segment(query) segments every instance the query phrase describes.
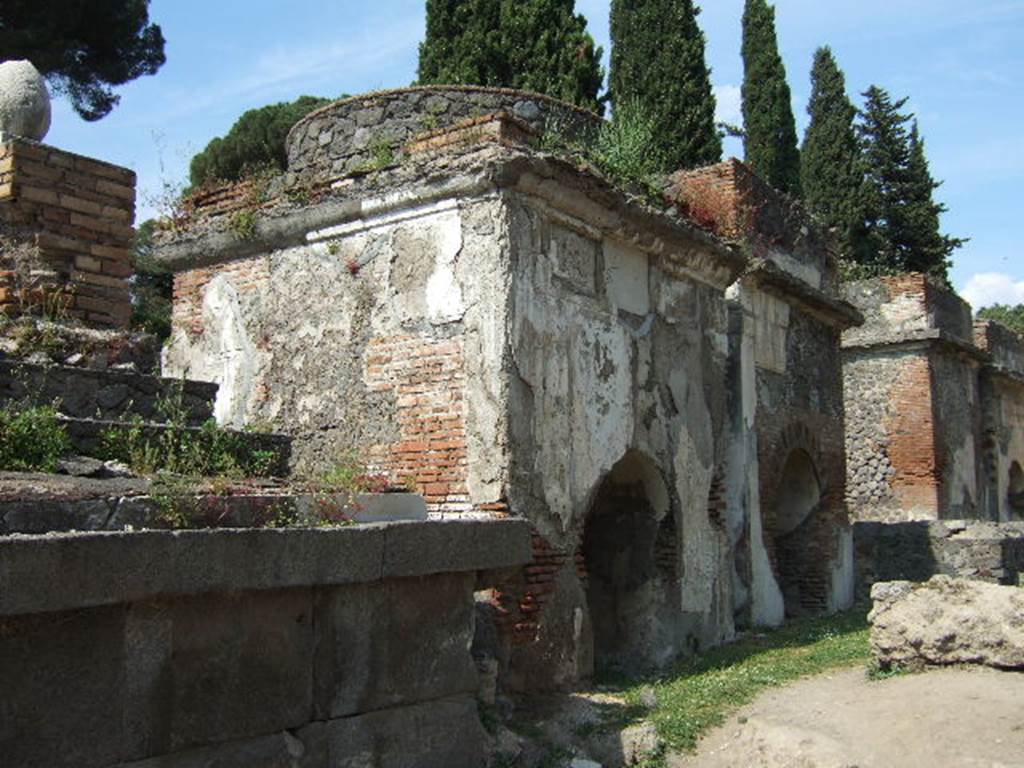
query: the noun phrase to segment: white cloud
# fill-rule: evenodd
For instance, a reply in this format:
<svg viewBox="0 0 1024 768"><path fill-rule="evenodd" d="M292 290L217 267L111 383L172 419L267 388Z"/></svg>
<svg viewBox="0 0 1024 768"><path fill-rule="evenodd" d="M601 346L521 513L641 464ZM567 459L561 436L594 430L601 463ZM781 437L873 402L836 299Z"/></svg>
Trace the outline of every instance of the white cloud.
<svg viewBox="0 0 1024 768"><path fill-rule="evenodd" d="M713 87L716 104L715 121L724 122L736 125L743 125L741 86L726 84Z"/></svg>
<svg viewBox="0 0 1024 768"><path fill-rule="evenodd" d="M1006 304L1011 305L1024 304L1024 280L1016 280L1008 274L989 272L976 274L970 277L960 292L963 298L970 303L975 310L995 304Z"/></svg>

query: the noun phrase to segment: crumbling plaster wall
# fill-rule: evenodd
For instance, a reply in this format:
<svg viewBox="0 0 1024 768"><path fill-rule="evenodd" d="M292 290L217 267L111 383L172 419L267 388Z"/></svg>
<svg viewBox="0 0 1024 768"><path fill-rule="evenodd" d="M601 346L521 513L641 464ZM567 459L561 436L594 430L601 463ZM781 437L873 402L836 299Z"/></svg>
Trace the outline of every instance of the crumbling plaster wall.
<svg viewBox="0 0 1024 768"><path fill-rule="evenodd" d="M744 399L732 408L733 451L740 453L732 463L730 486L736 527L744 527L750 553L737 566L737 577L742 583L736 594L750 597L737 601L736 610L744 621L759 625L781 624L786 610L782 596L783 570L797 570L806 610L837 610L848 606L853 599L852 540L845 504L845 453L842 439L844 418L838 330L783 298L745 280L735 293L737 321L742 318L743 338L734 344L735 372L741 383L730 383L731 396ZM821 497L801 526L804 555L800 565L782 563L776 547L784 489L786 463L797 450L810 458Z"/></svg>
<svg viewBox="0 0 1024 768"><path fill-rule="evenodd" d="M221 382L216 412L220 421L234 425L270 423L295 435L294 460L298 472L322 473L343 460L345 452L356 448L396 481L414 480L435 511L459 512L501 498L505 418L500 389L506 303L502 257L507 239L503 208L494 197L417 204L309 232L304 245L180 273L176 276L174 332L163 361L165 373Z"/></svg>
<svg viewBox="0 0 1024 768"><path fill-rule="evenodd" d="M732 543L720 515L708 512L724 457L724 375L728 349L724 290L692 276L669 275L642 249L600 234L590 223L557 212L524 196L514 196L510 202L512 278L510 414L510 507L531 520L544 540L561 551L577 551L594 497L605 475L629 452L639 452L661 472L667 498L652 500L659 521L675 516L678 583L649 595L646 657L661 663L690 648L719 642L732 634ZM519 650L527 658L545 658L545 675L585 677L592 651L587 623L585 586L570 558L555 576L557 591L532 642Z"/></svg>

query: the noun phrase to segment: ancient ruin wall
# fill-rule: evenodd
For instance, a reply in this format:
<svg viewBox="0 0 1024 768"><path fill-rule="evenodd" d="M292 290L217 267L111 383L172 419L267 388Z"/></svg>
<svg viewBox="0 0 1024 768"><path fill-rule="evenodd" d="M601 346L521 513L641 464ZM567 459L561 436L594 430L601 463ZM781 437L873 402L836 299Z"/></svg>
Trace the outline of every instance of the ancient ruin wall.
<svg viewBox="0 0 1024 768"><path fill-rule="evenodd" d="M845 295L866 315L866 324L843 333L843 374L847 419L848 499L852 515L859 520L903 520L972 517L982 513L979 461L980 399L977 376L981 357L971 341L970 306L925 275L904 275L846 284Z"/></svg>
<svg viewBox="0 0 1024 768"><path fill-rule="evenodd" d="M394 482L415 484L436 512L460 512L501 500L502 479L487 474L493 463L486 452L500 452L500 420L488 407L494 395L479 395L467 388L467 380L480 381L478 368L495 364L501 317L500 275L496 275L503 239L503 211L495 201L453 199L440 204L411 205L405 210L307 233L309 244L177 273L175 281L174 332L165 357L165 373L220 382L217 417L225 424L271 423L292 433L297 471L321 473L342 462L347 451L357 449L375 470L388 473ZM470 477L470 464L480 470L480 476Z"/></svg>
<svg viewBox="0 0 1024 768"><path fill-rule="evenodd" d="M133 274L131 265L136 178L133 171L22 139L12 139L0 146L0 233L30 246L35 253L34 263L19 265L5 259L0 268L0 309L14 315L31 306L51 314L64 314L98 326L126 327L132 311L127 278ZM25 271L35 270L37 275L25 275Z"/></svg>
<svg viewBox="0 0 1024 768"><path fill-rule="evenodd" d="M311 113L292 129L287 140L289 181L307 183L339 178L351 172L377 167L398 158L409 141L418 134L449 127L461 121L504 110L539 133L549 127L569 137L595 132L601 121L596 114L544 95L508 89L473 86L424 86L361 95L336 102Z"/></svg>
<svg viewBox="0 0 1024 768"><path fill-rule="evenodd" d="M622 663L659 664L692 647L717 643L731 634L731 546L720 505L726 340L726 317L722 278L701 272L701 248L682 239L665 242L666 249L692 265L694 272L683 272L625 239L601 235L601 216L614 220L618 213L591 208L585 218L561 214L527 196L516 196L510 205L512 278L509 401L510 507L537 526L536 566L517 607L512 667L523 687L546 687L588 674L592 658L613 655ZM643 519L620 520L615 547L628 551L638 583L618 587L618 605L600 606L593 601L594 580L604 577L601 551L585 551L595 517L616 514L615 493L630 499L625 516L644 508ZM591 629L617 619L594 612L628 610L631 623L618 634L615 649L603 648ZM651 538L632 540L638 529L648 530Z"/></svg>
<svg viewBox="0 0 1024 768"><path fill-rule="evenodd" d="M984 475L986 518L1003 521L1024 519L1024 339L996 322L980 321L975 325L975 337L978 347L990 356L991 362L982 368L980 376L980 394L983 407L982 452Z"/></svg>

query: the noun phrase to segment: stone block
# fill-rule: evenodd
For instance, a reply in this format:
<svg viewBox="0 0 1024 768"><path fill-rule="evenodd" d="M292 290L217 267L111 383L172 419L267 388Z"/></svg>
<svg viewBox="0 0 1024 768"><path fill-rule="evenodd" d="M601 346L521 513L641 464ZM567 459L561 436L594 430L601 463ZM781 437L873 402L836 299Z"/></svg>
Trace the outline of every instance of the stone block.
<svg viewBox="0 0 1024 768"><path fill-rule="evenodd" d="M317 719L330 719L383 708L474 692L478 683L470 651L473 635L473 596L475 573L437 575L422 579L401 579L323 590L318 597L318 637L315 678Z"/></svg>
<svg viewBox="0 0 1024 768"><path fill-rule="evenodd" d="M311 761L309 752L304 742L287 731L275 734L251 739L233 741L213 746L121 764L116 768L307 768L320 768L327 764L322 761Z"/></svg>
<svg viewBox="0 0 1024 768"><path fill-rule="evenodd" d="M871 647L876 660L883 668L896 667L918 668L929 665L979 664L1006 669L1024 669L1024 590L1015 586L1004 586L966 579L937 575L924 584L902 581L876 583L870 592L874 605L869 617L871 624Z"/></svg>
<svg viewBox="0 0 1024 768"><path fill-rule="evenodd" d="M197 597L160 603L134 605L127 621L125 705L126 737L131 740L128 758L172 752L191 747L296 728L309 721L312 710L312 668L310 662L314 647L311 590L299 589Z"/></svg>
<svg viewBox="0 0 1024 768"><path fill-rule="evenodd" d="M120 707L123 700L125 645L124 641L125 607L115 607L33 616L0 618L0 765L23 768L83 768L108 765L119 760L124 730Z"/></svg>
<svg viewBox="0 0 1024 768"><path fill-rule="evenodd" d="M375 712L355 717L334 720L326 724L328 759L326 764L333 768L462 768L477 768L486 764L485 753L486 733L480 724L476 702L472 697L466 696Z"/></svg>

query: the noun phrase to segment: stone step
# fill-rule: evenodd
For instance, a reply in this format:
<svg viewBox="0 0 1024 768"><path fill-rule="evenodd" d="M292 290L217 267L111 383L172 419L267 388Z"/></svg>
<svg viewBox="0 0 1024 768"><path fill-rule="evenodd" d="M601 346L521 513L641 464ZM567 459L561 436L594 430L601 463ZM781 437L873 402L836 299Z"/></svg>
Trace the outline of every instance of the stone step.
<svg viewBox="0 0 1024 768"><path fill-rule="evenodd" d="M174 427L158 422L143 422L139 423L126 421L61 417L60 421L65 427L73 449L84 456L102 456L105 452L105 436L112 432L123 434L126 439L132 431L141 431L141 436L154 444L158 444L162 435L172 429L180 429L198 440L204 433L204 429L198 426ZM291 451L291 437L282 434L249 432L226 429L220 431L229 435L238 442L243 453L248 454L255 451L272 451L276 456L269 468L268 475L282 477L288 474Z"/></svg>
<svg viewBox="0 0 1024 768"><path fill-rule="evenodd" d="M0 405L25 401L33 405L48 405L56 403L60 413L72 418L123 421L135 415L151 422L162 422L168 420L159 407L162 401L170 401L180 408L187 424L197 427L213 417L213 409L218 387L213 383L164 378L133 372L108 369L100 370L63 365L49 365L0 359Z"/></svg>
<svg viewBox="0 0 1024 768"><path fill-rule="evenodd" d="M360 494L317 490L268 480L256 481L191 480L172 477L98 479L34 473L0 472L0 536L13 534L34 535L71 531L108 531L181 528L198 529L216 528L313 527L350 523L373 523L428 519L422 495L409 493Z"/></svg>

